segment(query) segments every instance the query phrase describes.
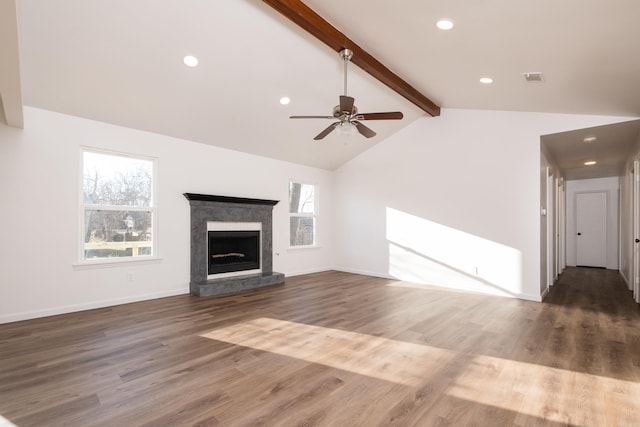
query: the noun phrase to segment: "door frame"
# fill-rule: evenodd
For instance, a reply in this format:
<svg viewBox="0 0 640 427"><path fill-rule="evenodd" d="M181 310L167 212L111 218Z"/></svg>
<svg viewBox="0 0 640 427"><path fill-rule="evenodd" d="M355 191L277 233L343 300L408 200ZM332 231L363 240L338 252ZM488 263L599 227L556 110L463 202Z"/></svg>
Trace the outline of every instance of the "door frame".
<svg viewBox="0 0 640 427"><path fill-rule="evenodd" d="M547 222L547 287L553 286L556 276L556 253L555 249L556 245L555 233L556 205L555 201L556 195L555 178L549 166L547 169L547 202L546 206Z"/></svg>
<svg viewBox="0 0 640 427"><path fill-rule="evenodd" d="M562 273L566 267L566 195L563 178L560 178L558 186L558 242L559 247L557 256L559 267L559 273Z"/></svg>

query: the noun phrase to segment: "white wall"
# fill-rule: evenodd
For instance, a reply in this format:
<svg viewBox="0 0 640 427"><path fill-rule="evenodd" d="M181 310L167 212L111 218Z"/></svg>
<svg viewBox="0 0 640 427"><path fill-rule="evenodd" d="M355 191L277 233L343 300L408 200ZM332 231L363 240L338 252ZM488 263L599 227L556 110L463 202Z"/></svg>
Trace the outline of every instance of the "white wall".
<svg viewBox="0 0 640 427"><path fill-rule="evenodd" d="M577 180L566 181L567 196L567 213L566 218L567 226L566 230L567 236L567 265L575 267L577 263L576 248L577 241L576 236L576 196L578 193L597 192L607 192L607 268L617 270L619 266L619 185L620 181L619 177L610 177L606 178Z"/></svg>
<svg viewBox="0 0 640 427"><path fill-rule="evenodd" d="M274 255L274 270L290 275L330 269L333 264L331 232L332 188L332 172L217 148L211 146L26 107L24 130L0 126L0 223L2 227L0 242L0 323L29 318L170 295L188 293L190 249L189 245L190 213L188 201L182 195L186 192L280 200L274 209ZM87 269L73 267L77 261L79 234L80 145L158 157L158 213L160 254L162 262ZM320 185L320 221L322 248L307 250L288 250L288 182L290 178ZM126 274L132 272L135 280L127 283Z"/></svg>
<svg viewBox="0 0 640 427"><path fill-rule="evenodd" d="M541 247L540 191L541 175L540 135L622 121L624 118L553 114L444 109L440 118L421 118L340 168L334 178L334 203L336 214L337 267L342 270L403 279L415 282L537 300L541 299Z"/></svg>
<svg viewBox="0 0 640 427"><path fill-rule="evenodd" d="M188 292L189 270L189 204L182 194L186 192L281 200L274 211L274 270L290 275L333 268L436 285L540 300L540 135L616 122L625 118L443 109L441 118L421 118L340 168L335 173L32 108L25 108L25 130L0 126L0 181L2 237L0 241L0 323ZM74 268L78 252L80 145L157 157L159 161L159 235L161 262L145 264L89 269ZM289 178L320 185L320 249L288 250L288 218L286 204ZM133 273L134 282L127 282L127 273Z"/></svg>

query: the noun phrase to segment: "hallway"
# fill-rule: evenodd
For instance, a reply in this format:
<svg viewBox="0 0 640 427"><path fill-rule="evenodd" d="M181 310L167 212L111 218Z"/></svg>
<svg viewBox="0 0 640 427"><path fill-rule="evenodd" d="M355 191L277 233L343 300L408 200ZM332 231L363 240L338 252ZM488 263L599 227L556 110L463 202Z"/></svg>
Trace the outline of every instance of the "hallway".
<svg viewBox="0 0 640 427"><path fill-rule="evenodd" d="M597 268L569 267L563 273L543 302L552 313L548 337L554 350L558 352L556 360L557 367L581 371L590 374L622 379L635 382L640 381L640 306L633 301L632 296L618 271ZM567 330L573 330L572 334L567 334Z"/></svg>

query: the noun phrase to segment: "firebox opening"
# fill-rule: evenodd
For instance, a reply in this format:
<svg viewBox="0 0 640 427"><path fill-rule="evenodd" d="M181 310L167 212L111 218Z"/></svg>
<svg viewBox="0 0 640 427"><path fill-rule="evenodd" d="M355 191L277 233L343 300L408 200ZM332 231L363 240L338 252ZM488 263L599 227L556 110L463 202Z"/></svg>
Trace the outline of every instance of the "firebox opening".
<svg viewBox="0 0 640 427"><path fill-rule="evenodd" d="M208 275L216 274L260 269L260 231L253 230L249 231L242 230L236 231L214 231L208 230Z"/></svg>

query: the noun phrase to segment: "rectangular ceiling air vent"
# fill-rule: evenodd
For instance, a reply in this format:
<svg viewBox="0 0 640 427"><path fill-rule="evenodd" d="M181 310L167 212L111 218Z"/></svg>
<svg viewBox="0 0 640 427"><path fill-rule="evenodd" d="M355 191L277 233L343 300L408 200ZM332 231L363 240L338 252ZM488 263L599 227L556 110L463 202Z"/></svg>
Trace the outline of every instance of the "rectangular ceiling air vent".
<svg viewBox="0 0 640 427"><path fill-rule="evenodd" d="M524 79L528 82L543 82L544 80L542 72L530 72L528 73L523 73Z"/></svg>

